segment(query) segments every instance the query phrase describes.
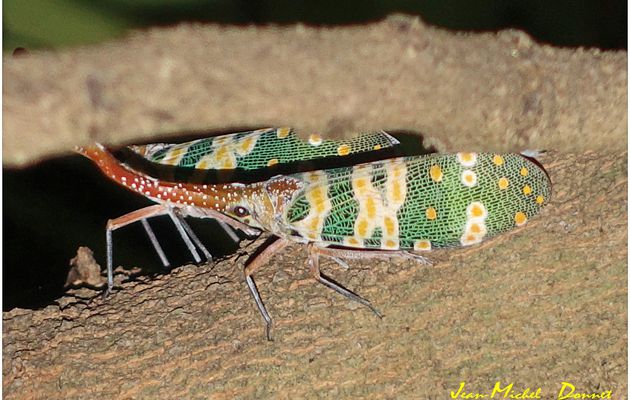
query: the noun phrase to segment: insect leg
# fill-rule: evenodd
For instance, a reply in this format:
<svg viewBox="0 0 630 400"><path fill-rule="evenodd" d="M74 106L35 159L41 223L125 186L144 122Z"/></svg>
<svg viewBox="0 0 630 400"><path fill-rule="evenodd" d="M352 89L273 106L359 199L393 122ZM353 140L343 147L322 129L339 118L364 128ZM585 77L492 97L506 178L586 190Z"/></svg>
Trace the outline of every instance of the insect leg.
<svg viewBox="0 0 630 400"><path fill-rule="evenodd" d="M268 261L276 252L287 246L290 242L285 239L277 239L259 253L249 260L247 262L244 271L247 285L266 324L265 331L267 340L271 341L272 339L271 334L272 320L263 302L252 277L253 273L262 265Z"/></svg>
<svg viewBox="0 0 630 400"><path fill-rule="evenodd" d="M154 232L150 226L147 219L142 219L141 222L154 248L161 260L164 267L168 267L170 264Z"/></svg>
<svg viewBox="0 0 630 400"><path fill-rule="evenodd" d="M204 208L206 209L196 211L203 213L202 215L194 215L203 218L212 218L216 220L220 223L224 223L232 228L243 231L247 236L258 236L260 232L259 230L225 215L217 211L208 208Z"/></svg>
<svg viewBox="0 0 630 400"><path fill-rule="evenodd" d="M311 273L316 280L325 286L342 295L347 298L365 306L369 308L380 318L382 318L382 314L375 308L372 305L368 300L347 289L333 281L329 278L321 274L319 267L319 257L320 253L316 250L312 250L315 246L312 244L308 244L309 256L309 268Z"/></svg>
<svg viewBox="0 0 630 400"><path fill-rule="evenodd" d="M113 229L109 229L109 222L106 231L106 240L107 262L107 289L104 291L103 296L104 297L108 296L111 292L113 288L113 254L112 231Z"/></svg>
<svg viewBox="0 0 630 400"><path fill-rule="evenodd" d="M183 216L180 213L178 209L172 208L169 214L177 226L176 219L185 231L187 235L204 254L207 260L210 262L212 261L212 256L194 232L190 226L185 220ZM187 245L191 242L182 236ZM178 230L181 236L182 231L181 231L178 226ZM195 257L195 254L192 255Z"/></svg>
<svg viewBox="0 0 630 400"><path fill-rule="evenodd" d="M222 220L221 220L216 219L218 220L216 220L228 235L234 242L238 242L239 238L232 227Z"/></svg>
<svg viewBox="0 0 630 400"><path fill-rule="evenodd" d="M401 257L401 258L413 260L425 265L432 265L431 261L425 257L418 254L402 250L372 250L352 249L324 248L313 245L312 251L316 252L320 255L330 258L337 262L344 267L348 265L344 263L339 263L339 259L375 259L388 260L394 257Z"/></svg>
<svg viewBox="0 0 630 400"><path fill-rule="evenodd" d="M107 276L108 284L107 289L104 294L107 295L113 290L113 251L112 232L115 230L135 222L144 220L153 217L168 214L168 209L166 206L158 204L143 208L124 215L115 219L110 219L107 224L106 229L107 264Z"/></svg>
<svg viewBox="0 0 630 400"><path fill-rule="evenodd" d="M327 257L331 259L334 261L345 269L347 269L346 270L350 268L348 264L342 259L338 257L333 256L329 256Z"/></svg>
<svg viewBox="0 0 630 400"><path fill-rule="evenodd" d="M272 320L266 308L263 303L255 283L251 276L246 275L245 277L249 290L252 295L261 314L265 322L265 334L268 341L272 341L271 332Z"/></svg>
<svg viewBox="0 0 630 400"><path fill-rule="evenodd" d="M178 218L174 211L173 213L172 208L168 207L167 212L177 229L180 235L186 244L196 263L202 261L196 249L189 236L182 223L182 219Z"/></svg>

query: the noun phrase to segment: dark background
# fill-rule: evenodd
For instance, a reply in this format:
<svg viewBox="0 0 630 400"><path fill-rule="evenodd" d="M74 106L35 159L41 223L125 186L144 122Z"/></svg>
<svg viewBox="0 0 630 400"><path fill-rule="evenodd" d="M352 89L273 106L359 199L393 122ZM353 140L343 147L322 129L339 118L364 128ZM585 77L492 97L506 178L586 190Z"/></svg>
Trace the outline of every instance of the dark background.
<svg viewBox="0 0 630 400"><path fill-rule="evenodd" d="M234 0L201 1L185 0L102 0L97 2L73 0L28 0L3 2L3 49L5 58L21 46L29 51L95 43L123 36L128 30L160 25L164 26L186 21L244 24L249 23L263 24L268 23L347 24L379 20L394 12L419 15L428 23L451 30L474 31L495 31L507 28L516 28L526 31L538 41L559 46L582 46L606 49L627 49L627 2L610 0L592 1L439 1L303 1L276 0L260 1ZM110 182L87 160L75 155L45 161L26 170L3 169L3 310L19 307L36 308L47 306L62 295L70 260L80 245L91 247L99 264L105 265L105 224L107 220L148 205L149 201ZM148 267L147 273L163 272L159 261L139 223L114 232L115 265ZM168 218L159 218L150 220L172 264L176 266L192 259ZM234 251L236 245L210 221L190 220L191 224L211 252L218 256Z"/></svg>

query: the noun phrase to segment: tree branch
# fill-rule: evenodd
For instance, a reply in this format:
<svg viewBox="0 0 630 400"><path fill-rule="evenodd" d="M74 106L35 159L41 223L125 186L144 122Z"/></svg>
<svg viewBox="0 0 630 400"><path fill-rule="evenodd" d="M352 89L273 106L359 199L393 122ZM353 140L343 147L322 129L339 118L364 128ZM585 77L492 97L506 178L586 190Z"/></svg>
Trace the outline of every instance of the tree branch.
<svg viewBox="0 0 630 400"><path fill-rule="evenodd" d="M366 130L399 129L422 132L440 151L461 149L515 151L530 148L570 150L627 148L627 53L555 48L534 43L526 34L517 31L477 34L455 33L429 27L416 18L396 16L379 23L344 27L183 25L138 32L124 40L92 47L70 49L58 52L38 52L14 58L5 57L3 70L4 160L7 165L21 165L70 150L76 145L98 141L112 144L147 140L169 133L188 133L199 130L222 131L250 127L290 125L305 133L315 131L332 136Z"/></svg>
<svg viewBox="0 0 630 400"><path fill-rule="evenodd" d="M569 155L550 152L544 161L555 184L553 202L525 227L471 248L434 251L427 255L436 263L431 268L408 261L351 261L347 271L332 262L322 265L323 271L372 301L385 315L383 319L314 282L307 271L305 251L297 244L283 251L255 274L259 289L274 320L274 342L265 341L262 320L244 283L243 266L246 257L233 258L210 265L181 267L166 275L123 284L121 289L104 301L97 292L91 292L92 300L69 296L42 310L13 310L3 314L3 394L6 399L131 398L306 398L317 397L412 398L445 398L465 380L468 392L487 393L498 379L514 383L514 392L541 386L544 399L558 392L561 381L571 382L580 392L613 390L613 398L627 398L627 228L625 219L627 199L627 153Z"/></svg>

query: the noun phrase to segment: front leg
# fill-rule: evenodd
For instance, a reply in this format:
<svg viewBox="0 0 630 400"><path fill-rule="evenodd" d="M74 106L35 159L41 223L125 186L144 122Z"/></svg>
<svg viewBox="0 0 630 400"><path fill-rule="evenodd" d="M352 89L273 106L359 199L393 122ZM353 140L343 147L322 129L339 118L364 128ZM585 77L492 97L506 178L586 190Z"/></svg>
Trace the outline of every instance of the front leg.
<svg viewBox="0 0 630 400"><path fill-rule="evenodd" d="M143 225L147 231L154 247L162 259L163 263L169 262L164 255L160 245L146 221L148 219L157 216L164 215L169 213L169 207L162 204L157 204L134 211L117 218L109 220L106 227L107 270L107 288L104 293L106 297L113 289L113 248L112 233L113 231L138 221L145 221Z"/></svg>
<svg viewBox="0 0 630 400"><path fill-rule="evenodd" d="M286 239L277 238L274 242L270 244L259 253L248 260L244 269L244 273L249 290L253 297L260 313L266 323L265 332L267 340L271 341L272 339L271 334L272 320L262 300L252 276L255 271L262 265L269 261L270 258L291 243Z"/></svg>
<svg viewBox="0 0 630 400"><path fill-rule="evenodd" d="M203 252L208 262L212 262L212 256L205 246L200 240L186 221L181 213L181 209L170 207L168 214L170 217L195 260L198 264L201 260L195 248L195 245Z"/></svg>

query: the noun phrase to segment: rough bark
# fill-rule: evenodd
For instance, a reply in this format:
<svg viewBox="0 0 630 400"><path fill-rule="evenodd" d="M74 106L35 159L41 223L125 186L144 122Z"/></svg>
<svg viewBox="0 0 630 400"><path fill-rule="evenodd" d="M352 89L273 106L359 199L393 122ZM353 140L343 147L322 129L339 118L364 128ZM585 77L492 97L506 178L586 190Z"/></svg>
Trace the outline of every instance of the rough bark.
<svg viewBox="0 0 630 400"><path fill-rule="evenodd" d="M627 398L627 214L627 156L626 152L567 154L552 152L542 159L556 186L551 203L525 227L476 247L430 253L436 265L429 267L407 262L353 261L349 271L328 264L323 270L369 299L386 315L382 320L309 279L305 253L297 245L277 255L271 264L256 274L257 283L275 321L274 342L264 340L262 321L247 291L241 272L245 257L227 259L214 265L181 267L167 276L124 283L121 290L104 300L94 291L91 299L68 297L42 310L14 310L3 315L3 386L5 399L44 398L214 398L445 398L465 380L469 392L489 393L498 379L505 385L513 381L515 391L542 387L542 398L556 398L562 381L573 383L581 392L613 391L613 398Z"/></svg>
<svg viewBox="0 0 630 400"><path fill-rule="evenodd" d="M417 19L397 15L377 24L344 27L183 25L136 33L124 40L97 46L3 58L4 165L23 165L95 141L113 144L155 140L157 135L190 133L194 131L229 131L245 127L292 126L304 134L315 131L332 136L376 129L396 129L416 131L427 135L427 143L444 152L461 149L519 151L527 147L569 151L625 149L627 141L627 52L602 52L598 50L561 49L535 43L524 33L513 31L479 34L460 34L429 27Z"/></svg>

